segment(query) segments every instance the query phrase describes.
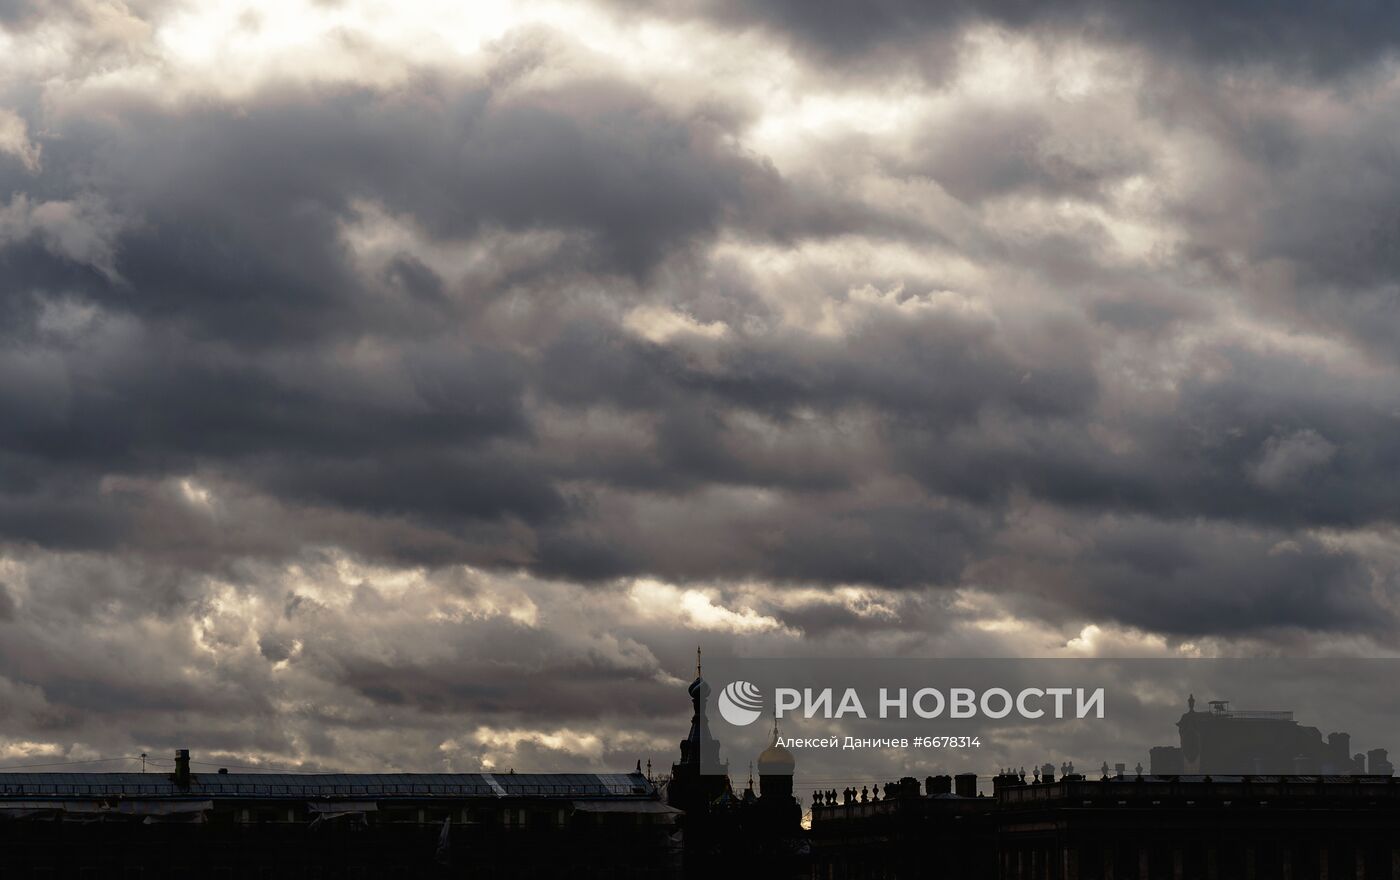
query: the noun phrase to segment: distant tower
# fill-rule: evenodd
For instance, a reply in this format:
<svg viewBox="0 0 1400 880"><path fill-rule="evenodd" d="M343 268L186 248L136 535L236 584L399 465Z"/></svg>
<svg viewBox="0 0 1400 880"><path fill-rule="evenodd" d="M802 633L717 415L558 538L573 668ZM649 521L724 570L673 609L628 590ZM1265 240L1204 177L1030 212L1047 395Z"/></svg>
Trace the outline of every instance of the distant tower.
<svg viewBox="0 0 1400 880"><path fill-rule="evenodd" d="M760 793L758 804L762 823L774 839L786 838L800 831L802 809L793 794L794 786L795 759L790 751L782 745L776 717L774 717L771 745L759 755L758 762Z"/></svg>
<svg viewBox="0 0 1400 880"><path fill-rule="evenodd" d="M791 752L781 745L781 740L775 716L773 723L772 742L760 755L758 759L760 794L762 798L791 799L793 795L793 778L795 770L795 760Z"/></svg>
<svg viewBox="0 0 1400 880"><path fill-rule="evenodd" d="M1378 748L1368 751L1367 756L1368 772L1375 775L1392 776L1394 772L1393 764L1388 759L1388 750Z"/></svg>

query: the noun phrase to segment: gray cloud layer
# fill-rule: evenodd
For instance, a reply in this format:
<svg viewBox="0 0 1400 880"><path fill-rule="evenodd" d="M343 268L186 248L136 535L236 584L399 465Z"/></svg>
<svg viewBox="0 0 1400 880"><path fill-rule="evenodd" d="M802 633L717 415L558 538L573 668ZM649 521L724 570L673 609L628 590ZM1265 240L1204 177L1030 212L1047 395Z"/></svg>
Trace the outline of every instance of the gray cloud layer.
<svg viewBox="0 0 1400 880"><path fill-rule="evenodd" d="M1400 18L1387 3L1355 2L1329 8L1302 2L1246 2L1223 6L1207 3L1163 4L1144 1L1109 3L1093 0L1060 0L1048 3L1027 3L1011 0L928 4L912 0L895 0L869 5L772 0L765 2L679 2L674 8L736 26L755 25L824 57L855 65L871 65L870 55L896 49L894 58L881 58L880 63L907 63L918 56L896 54L931 41L949 51L952 35L962 28L983 24L1066 37L1089 35L1184 62L1227 65L1263 64L1294 72L1329 75L1347 72L1391 54L1400 44Z"/></svg>

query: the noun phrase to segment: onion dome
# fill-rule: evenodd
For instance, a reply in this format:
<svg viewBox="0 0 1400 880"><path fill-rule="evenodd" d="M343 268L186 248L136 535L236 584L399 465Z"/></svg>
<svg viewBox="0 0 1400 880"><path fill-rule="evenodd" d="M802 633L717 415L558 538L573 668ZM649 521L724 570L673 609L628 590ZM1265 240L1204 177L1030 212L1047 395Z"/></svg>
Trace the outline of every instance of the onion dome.
<svg viewBox="0 0 1400 880"><path fill-rule="evenodd" d="M772 744L760 754L757 762L760 776L781 775L793 775L795 768L795 760L791 752L780 744L780 738L775 718Z"/></svg>
<svg viewBox="0 0 1400 880"><path fill-rule="evenodd" d="M688 693L692 699L707 699L711 692L711 686L701 677L697 677L691 684L688 689Z"/></svg>

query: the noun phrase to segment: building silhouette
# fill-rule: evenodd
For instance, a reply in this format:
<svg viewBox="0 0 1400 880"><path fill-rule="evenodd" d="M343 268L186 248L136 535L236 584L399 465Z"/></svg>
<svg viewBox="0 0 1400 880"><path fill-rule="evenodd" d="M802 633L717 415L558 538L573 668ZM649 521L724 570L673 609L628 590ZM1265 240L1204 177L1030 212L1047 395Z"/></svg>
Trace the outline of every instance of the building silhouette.
<svg viewBox="0 0 1400 880"><path fill-rule="evenodd" d="M1392 777L1184 777L1132 776L1091 779L1073 774L1048 782L1023 781L1019 776L998 776L991 796L949 794L929 786L922 793L908 785L879 800L824 803L814 808L811 834L813 878L956 878L960 880L1162 880L1222 878L1241 880L1400 879L1400 787Z"/></svg>
<svg viewBox="0 0 1400 880"><path fill-rule="evenodd" d="M793 791L796 761L790 751L782 745L781 737L776 718L773 719L772 742L758 757L758 767L760 786L759 803L764 810L772 813L774 825L797 827L801 821L801 809Z"/></svg>
<svg viewBox="0 0 1400 880"><path fill-rule="evenodd" d="M1324 739L1319 728L1300 725L1289 711L1232 710L1226 700L1211 701L1209 711L1197 712L1194 695L1188 699L1188 711L1177 721L1180 746L1159 746L1150 750L1150 767L1153 774L1372 774L1391 775L1392 769L1384 749L1376 749L1365 755L1351 753L1351 736L1343 732L1332 732Z"/></svg>
<svg viewBox="0 0 1400 880"><path fill-rule="evenodd" d="M715 806L733 798L733 790L728 774L728 765L720 757L720 742L713 737L708 720L707 705L712 689L703 677L699 650L697 649L696 677L686 690L693 706L690 728L686 738L680 742L680 760L672 765L672 771L666 787L666 799L669 804L685 812L688 817L703 817ZM693 827L699 824L698 820L688 823Z"/></svg>
<svg viewBox="0 0 1400 880"><path fill-rule="evenodd" d="M806 876L806 840L801 828L802 810L792 791L796 759L782 744L775 718L770 745L758 756L759 792L753 790L752 769L746 790L737 795L728 774L728 765L720 753L720 745L710 731L707 709L711 688L704 678L697 648L696 677L687 690L693 708L688 737L680 743L680 760L673 765L670 778L662 784L667 804L681 812L678 822L682 835L686 877L711 877L734 872L735 863L773 878Z"/></svg>
<svg viewBox="0 0 1400 880"><path fill-rule="evenodd" d="M674 877L679 863L679 841L674 838L676 814L643 773L326 774L191 772L188 751L180 751L174 773L0 773L0 878L230 878L412 878L446 876L519 877Z"/></svg>
<svg viewBox="0 0 1400 880"><path fill-rule="evenodd" d="M125 880L335 878L672 878L734 872L735 862L773 878L807 876L800 807L793 793L794 756L781 745L775 721L771 743L758 757L758 786L736 793L706 717L710 687L702 677L697 655L697 674L687 691L692 704L691 726L669 778L654 780L638 765L632 773L341 774L193 772L189 750L178 750L172 773L0 773L0 880L116 877Z"/></svg>
<svg viewBox="0 0 1400 880"><path fill-rule="evenodd" d="M1183 746L1153 749L1153 771L1103 764L1096 778L1075 771L1072 764L1045 763L1031 772L1003 770L993 777L990 797L978 794L975 775L927 777L922 791L912 777L860 792L815 792L811 831L812 877L849 879L917 877L1002 880L1400 880L1400 781L1393 777L1384 750L1347 758L1351 738L1297 725L1290 713L1232 713L1223 701L1197 713L1193 697L1178 726ZM1211 768L1270 767L1280 763L1319 769L1309 773L1179 772ZM1173 772L1153 772L1168 762Z"/></svg>
<svg viewBox="0 0 1400 880"><path fill-rule="evenodd" d="M179 751L173 773L0 773L0 878L72 878L280 880L284 878L590 877L947 878L958 880L1385 880L1400 880L1400 782L1392 776L1384 749L1342 761L1351 744L1345 733L1323 737L1281 713L1232 713L1224 702L1198 713L1193 698L1178 725L1183 744L1168 759L1204 768L1248 758L1260 767L1291 754L1324 769L1347 767L1354 773L1164 773L1104 763L1096 775L1080 773L1069 763L996 773L986 794L972 772L812 792L811 829L804 829L794 786L796 762L774 720L768 747L759 754L743 790L737 790L706 716L710 689L699 664L690 686L691 724L669 776L655 780L638 765L632 773L332 774L193 772L188 751Z"/></svg>

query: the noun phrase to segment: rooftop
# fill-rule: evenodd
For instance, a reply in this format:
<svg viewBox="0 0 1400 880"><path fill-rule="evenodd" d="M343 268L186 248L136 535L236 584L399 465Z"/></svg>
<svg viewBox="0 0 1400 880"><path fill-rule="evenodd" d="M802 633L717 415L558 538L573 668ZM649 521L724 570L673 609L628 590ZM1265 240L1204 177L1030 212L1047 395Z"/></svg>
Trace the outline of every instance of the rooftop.
<svg viewBox="0 0 1400 880"><path fill-rule="evenodd" d="M430 774L402 773L370 774L213 773L194 774L187 787L178 786L170 775L157 773L0 773L0 803L7 799L44 797L239 798L411 798L434 797L469 798L656 798L656 787L641 774L522 773Z"/></svg>

